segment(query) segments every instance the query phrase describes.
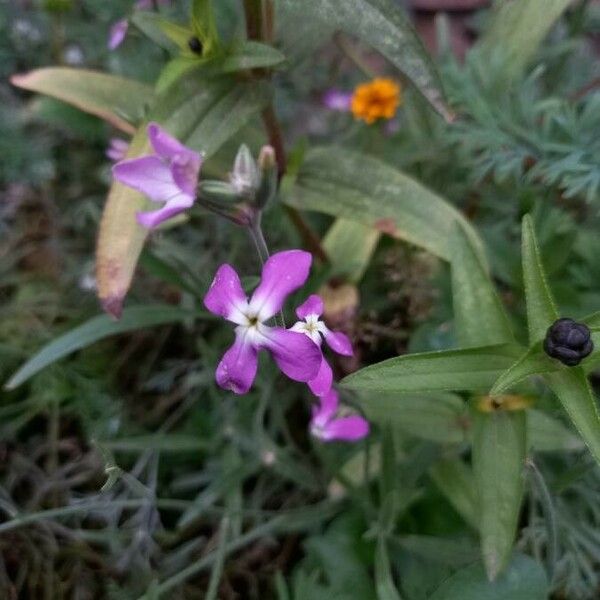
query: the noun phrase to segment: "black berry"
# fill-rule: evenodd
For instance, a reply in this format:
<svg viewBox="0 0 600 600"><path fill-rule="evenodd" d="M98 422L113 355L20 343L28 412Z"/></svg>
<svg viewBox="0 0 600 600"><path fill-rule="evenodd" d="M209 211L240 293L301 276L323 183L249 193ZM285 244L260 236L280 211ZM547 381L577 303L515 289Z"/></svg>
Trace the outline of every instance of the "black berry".
<svg viewBox="0 0 600 600"><path fill-rule="evenodd" d="M544 350L550 356L557 359L567 366L576 366L593 351L594 347L591 337L590 331L586 325L575 321L569 318L561 318L556 321L547 331L544 341Z"/></svg>
<svg viewBox="0 0 600 600"><path fill-rule="evenodd" d="M203 50L203 45L199 38L195 36L191 37L188 41L188 46L193 53L201 55Z"/></svg>

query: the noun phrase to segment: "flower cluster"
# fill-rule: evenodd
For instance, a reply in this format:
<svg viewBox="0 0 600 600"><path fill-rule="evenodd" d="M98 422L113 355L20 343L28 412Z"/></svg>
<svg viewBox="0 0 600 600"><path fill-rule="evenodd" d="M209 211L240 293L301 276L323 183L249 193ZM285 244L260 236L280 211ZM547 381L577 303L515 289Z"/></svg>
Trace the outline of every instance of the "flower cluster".
<svg viewBox="0 0 600 600"><path fill-rule="evenodd" d="M309 253L299 250L290 250L274 254L265 262L260 282L249 300L246 296L236 271L227 263L220 267L203 302L209 311L235 324L235 341L223 357L216 370L216 380L218 385L237 394L247 394L256 376L259 351L264 350L270 353L281 371L293 380L307 383L318 399L318 404L313 410L310 428L312 435L324 441L339 440L357 440L367 435L369 428L367 421L359 416L337 417L340 402L336 391L332 389L333 379L332 369L323 355L321 346L323 339L335 353L349 356L353 354L351 342L345 334L329 330L320 318L323 313L323 302L319 296L312 295L295 311L300 320L289 329L266 325L282 308L287 296L302 287L308 278L312 257Z"/></svg>

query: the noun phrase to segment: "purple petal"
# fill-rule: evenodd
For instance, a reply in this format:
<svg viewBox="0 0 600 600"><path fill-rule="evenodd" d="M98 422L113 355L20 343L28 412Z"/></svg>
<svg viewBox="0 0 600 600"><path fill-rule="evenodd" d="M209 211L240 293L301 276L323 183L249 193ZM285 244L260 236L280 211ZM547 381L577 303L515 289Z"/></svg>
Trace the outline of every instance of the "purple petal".
<svg viewBox="0 0 600 600"><path fill-rule="evenodd" d="M173 179L178 187L187 194L195 197L197 189L200 170L202 163L202 157L197 153L188 152L174 157L171 163L171 171Z"/></svg>
<svg viewBox="0 0 600 600"><path fill-rule="evenodd" d="M341 355L348 356L353 356L353 350L351 342L347 335L341 332L328 330L325 334L325 341L333 351Z"/></svg>
<svg viewBox="0 0 600 600"><path fill-rule="evenodd" d="M244 394L248 392L256 376L258 360L258 349L245 340L245 332L236 334L236 341L226 352L218 366L216 372L216 380L219 386L225 389L233 391L236 394Z"/></svg>
<svg viewBox="0 0 600 600"><path fill-rule="evenodd" d="M265 327L263 331L265 338L263 346L271 352L276 363L283 373L295 381L307 382L313 379L317 374L321 364L322 356L320 348L311 341L306 335L279 328Z"/></svg>
<svg viewBox="0 0 600 600"><path fill-rule="evenodd" d="M129 147L129 143L123 139L117 138L113 138L110 140L110 144L106 151L106 155L111 161L116 162L122 161L125 157L128 151Z"/></svg>
<svg viewBox="0 0 600 600"><path fill-rule="evenodd" d="M324 308L323 302L320 296L314 294L309 296L307 300L296 309L296 314L299 319L304 319L311 315L322 316Z"/></svg>
<svg viewBox="0 0 600 600"><path fill-rule="evenodd" d="M250 305L257 312L261 321L267 320L275 314L280 311L287 296L303 285L307 280L312 260L312 254L299 250L291 250L277 253L270 257L263 267L261 280L252 297Z"/></svg>
<svg viewBox="0 0 600 600"><path fill-rule="evenodd" d="M129 23L127 19L123 19L114 23L111 27L109 32L109 36L107 45L109 50L114 50L120 46L124 40L128 31Z"/></svg>
<svg viewBox="0 0 600 600"><path fill-rule="evenodd" d="M181 190L174 181L170 168L156 156L146 156L122 161L113 166L113 176L120 182L139 191L154 201L161 202L166 202L181 194Z"/></svg>
<svg viewBox="0 0 600 600"><path fill-rule="evenodd" d="M332 369L324 357L322 359L320 367L316 377L308 382L308 386L314 395L320 397L330 392L333 380L333 376Z"/></svg>
<svg viewBox="0 0 600 600"><path fill-rule="evenodd" d="M331 89L323 95L322 100L324 106L332 110L341 111L346 112L350 110L353 93L335 89Z"/></svg>
<svg viewBox="0 0 600 600"><path fill-rule="evenodd" d="M194 199L181 194L178 197L168 202L159 210L147 212L137 212L136 217L138 223L147 229L154 229L165 221L184 212L193 205Z"/></svg>
<svg viewBox="0 0 600 600"><path fill-rule="evenodd" d="M241 311L246 306L247 302L239 277L233 267L227 264L223 264L218 270L209 290L204 299L204 304L210 312L238 324L246 323L246 319Z"/></svg>
<svg viewBox="0 0 600 600"><path fill-rule="evenodd" d="M319 431L313 433L323 441L341 440L346 441L355 441L363 438L369 434L369 423L363 418L357 415L345 417L332 420L325 427Z"/></svg>
<svg viewBox="0 0 600 600"><path fill-rule="evenodd" d="M313 411L311 424L319 428L324 427L337 411L339 404L339 397L338 393L335 389L331 389L328 393L319 398L318 404L313 407Z"/></svg>
<svg viewBox="0 0 600 600"><path fill-rule="evenodd" d="M149 140L154 150L159 157L169 160L182 155L186 156L188 155L193 156L200 160L200 155L196 152L188 148L164 129L158 123L152 122L147 125L147 132Z"/></svg>

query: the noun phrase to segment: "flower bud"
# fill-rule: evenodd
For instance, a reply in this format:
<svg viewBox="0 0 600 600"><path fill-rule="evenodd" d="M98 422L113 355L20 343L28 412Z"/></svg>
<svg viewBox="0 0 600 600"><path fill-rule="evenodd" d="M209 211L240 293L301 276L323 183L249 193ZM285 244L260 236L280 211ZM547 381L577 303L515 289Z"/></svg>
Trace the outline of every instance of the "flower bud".
<svg viewBox="0 0 600 600"><path fill-rule="evenodd" d="M260 171L260 184L256 193L255 204L258 208L264 208L276 195L278 183L277 170L277 165L275 152L272 146L267 145L262 148L259 155L258 163Z"/></svg>
<svg viewBox="0 0 600 600"><path fill-rule="evenodd" d="M219 215L241 226L249 226L253 219L255 214L255 209L250 206L243 196L242 197L231 183L214 180L203 180L198 187L198 204L210 211Z"/></svg>
<svg viewBox="0 0 600 600"><path fill-rule="evenodd" d="M594 346L591 337L590 331L586 325L575 321L569 318L561 318L556 321L547 331L544 341L544 350L550 356L557 359L564 364L568 366L576 366L593 351Z"/></svg>
<svg viewBox="0 0 600 600"><path fill-rule="evenodd" d="M240 146L236 156L232 173L230 175L230 183L239 195L246 197L253 197L259 184L259 175L256 163L248 147L244 144Z"/></svg>

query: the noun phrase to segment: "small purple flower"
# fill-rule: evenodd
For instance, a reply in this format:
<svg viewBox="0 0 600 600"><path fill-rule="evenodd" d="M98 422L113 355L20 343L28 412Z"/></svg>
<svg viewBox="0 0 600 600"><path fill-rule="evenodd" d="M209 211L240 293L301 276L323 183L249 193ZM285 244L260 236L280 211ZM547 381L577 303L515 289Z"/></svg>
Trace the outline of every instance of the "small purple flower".
<svg viewBox="0 0 600 600"><path fill-rule="evenodd" d="M122 161L126 157L129 147L129 143L125 140L118 138L111 138L109 146L106 151L106 155L111 161L116 162Z"/></svg>
<svg viewBox="0 0 600 600"><path fill-rule="evenodd" d="M226 352L216 370L216 380L219 386L239 394L247 393L256 377L259 350L268 350L283 373L293 380L306 382L314 378L319 369L321 354L320 349L303 335L278 327L269 327L264 323L280 311L287 296L303 285L307 280L312 260L311 254L300 250L291 250L277 253L270 257L264 265L260 283L248 301L236 271L227 263L220 267L204 300L204 304L209 311L236 324L234 344Z"/></svg>
<svg viewBox="0 0 600 600"><path fill-rule="evenodd" d="M107 45L109 50L114 50L120 46L124 40L127 34L129 26L129 22L128 19L121 19L113 24L110 29L108 41Z"/></svg>
<svg viewBox="0 0 600 600"><path fill-rule="evenodd" d="M353 92L347 92L336 89L330 89L322 96L322 102L324 106L332 110L346 112L350 111Z"/></svg>
<svg viewBox="0 0 600 600"><path fill-rule="evenodd" d="M302 333L311 338L320 349L323 338L331 349L338 354L346 356L353 356L353 350L350 340L344 333L331 331L319 318L323 313L324 308L322 299L317 295L311 295L303 304L296 309L296 315L300 320L292 326L291 330ZM319 370L316 376L308 382L311 391L317 396L322 396L330 391L333 379L332 369L321 352L321 362Z"/></svg>
<svg viewBox="0 0 600 600"><path fill-rule="evenodd" d="M155 123L149 123L147 130L149 139L155 154L118 162L112 169L114 177L120 182L139 191L155 202L165 202L164 206L158 210L138 213L137 220L144 228L151 229L191 207L195 201L200 169L202 164L202 155L186 147Z"/></svg>
<svg viewBox="0 0 600 600"><path fill-rule="evenodd" d="M337 392L332 388L329 393L319 398L319 404L313 407L310 425L310 431L313 436L325 442L336 440L351 441L356 441L363 438L369 434L369 423L363 417L356 415L341 417L337 417L339 405L339 397Z"/></svg>

